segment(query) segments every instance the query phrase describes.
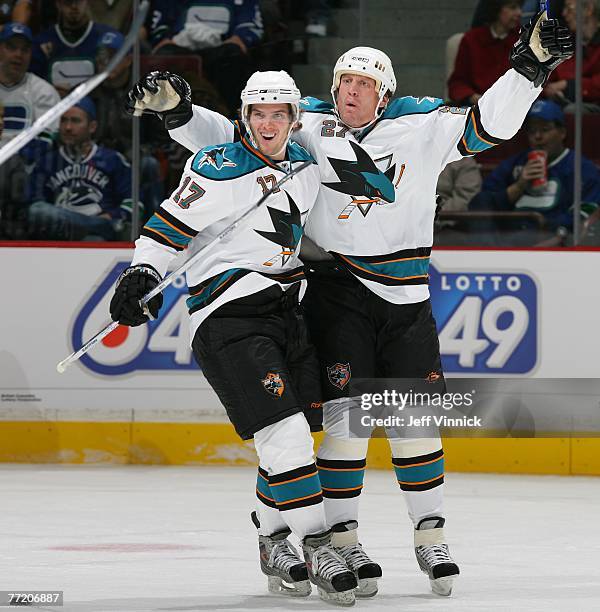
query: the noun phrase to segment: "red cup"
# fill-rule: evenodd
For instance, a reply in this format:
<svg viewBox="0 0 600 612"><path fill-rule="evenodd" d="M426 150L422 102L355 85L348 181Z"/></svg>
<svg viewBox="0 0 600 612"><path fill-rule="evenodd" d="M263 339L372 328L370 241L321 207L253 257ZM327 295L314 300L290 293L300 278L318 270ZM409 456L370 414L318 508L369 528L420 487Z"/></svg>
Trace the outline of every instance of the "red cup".
<svg viewBox="0 0 600 612"><path fill-rule="evenodd" d="M531 182L531 187L535 189L543 187L547 184L547 155L546 151L542 150L533 150L528 153L528 160L534 160L539 159L543 161L544 165L544 176L539 178L533 179Z"/></svg>

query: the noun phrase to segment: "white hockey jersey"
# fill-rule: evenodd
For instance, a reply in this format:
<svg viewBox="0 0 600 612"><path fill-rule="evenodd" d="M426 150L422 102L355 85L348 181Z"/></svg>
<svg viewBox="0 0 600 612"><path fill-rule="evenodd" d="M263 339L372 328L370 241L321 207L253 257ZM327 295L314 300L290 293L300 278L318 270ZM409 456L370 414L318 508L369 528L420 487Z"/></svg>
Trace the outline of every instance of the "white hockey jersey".
<svg viewBox="0 0 600 612"><path fill-rule="evenodd" d="M28 128L42 115L60 101L60 96L53 86L39 77L28 72L20 83L11 87L0 84L0 100L4 107L4 128L0 142L0 146L4 145L21 131ZM58 119L45 130L50 136L58 130Z"/></svg>
<svg viewBox="0 0 600 612"><path fill-rule="evenodd" d="M188 160L178 188L145 225L136 244L132 265L143 263L150 264L164 277L171 260L186 247L190 257L218 235L257 201L296 165L312 159L313 164L287 181L228 236L208 249L186 273L190 296L187 303L191 317L191 339L202 321L218 307L232 300L258 292L272 285L278 285L285 289L304 278L303 268L298 256L303 229L307 216L316 199L319 188L319 175L316 163L300 145L293 143L288 144L286 160L276 164L250 145L244 137L240 142L206 147Z"/></svg>
<svg viewBox="0 0 600 612"><path fill-rule="evenodd" d="M339 120L331 104L312 98L302 100L302 129L293 136L318 162L322 184L317 202L306 227L306 235L331 254L373 292L392 303L412 303L428 299L428 268L433 239L433 225L435 210L435 192L438 176L448 163L484 150L512 137L519 129L529 109L542 90L511 69L496 82L472 108L446 107L441 99L405 97L392 100L381 118L373 125L363 130L351 130ZM193 118L184 126L170 131L170 136L191 150L196 150L205 144L207 139L230 141L235 138L236 125L220 115L199 107L193 107Z"/></svg>

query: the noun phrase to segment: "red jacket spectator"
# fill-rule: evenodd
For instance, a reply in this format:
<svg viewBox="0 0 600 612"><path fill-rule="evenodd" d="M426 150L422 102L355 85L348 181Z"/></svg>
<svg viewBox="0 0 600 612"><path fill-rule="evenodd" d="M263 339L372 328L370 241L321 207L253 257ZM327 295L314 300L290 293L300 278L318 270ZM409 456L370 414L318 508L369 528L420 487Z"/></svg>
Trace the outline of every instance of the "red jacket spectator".
<svg viewBox="0 0 600 612"><path fill-rule="evenodd" d="M518 37L518 30L513 30L502 39L495 36L490 26L481 26L470 30L466 32L460 44L456 59L454 70L448 81L448 88L449 98L457 104L473 104L476 100L471 98L474 94L481 95L502 75L510 68L509 61L509 54Z"/></svg>
<svg viewBox="0 0 600 612"><path fill-rule="evenodd" d="M600 4L594 0L583 0L582 4L583 18L583 25L581 34L583 38L582 95L584 102L589 103L600 104ZM575 102L575 56L559 65L552 74L543 94L562 105ZM575 33L576 25L575 0L567 0L564 5L562 15L570 30Z"/></svg>
<svg viewBox="0 0 600 612"><path fill-rule="evenodd" d="M600 30L588 44L583 47L582 88L582 94L584 102L592 102L600 105ZM575 102L575 56L559 65L551 75L550 82L562 81L563 80L567 81L566 87L563 92L566 99L571 102Z"/></svg>

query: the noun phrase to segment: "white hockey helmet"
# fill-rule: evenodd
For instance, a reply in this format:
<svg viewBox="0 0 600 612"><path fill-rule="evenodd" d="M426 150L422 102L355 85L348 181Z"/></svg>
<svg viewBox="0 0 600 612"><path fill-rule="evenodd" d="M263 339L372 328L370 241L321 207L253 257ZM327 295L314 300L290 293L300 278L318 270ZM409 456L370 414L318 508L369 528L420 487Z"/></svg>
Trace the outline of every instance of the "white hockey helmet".
<svg viewBox="0 0 600 612"><path fill-rule="evenodd" d="M334 67L331 93L336 111L337 111L337 92L343 74L363 75L372 78L375 82L379 101L377 110L373 122L384 110L378 108L388 91L392 96L396 89L396 80L390 58L382 51L369 47L354 47L340 56Z"/></svg>
<svg viewBox="0 0 600 612"><path fill-rule="evenodd" d="M282 103L289 104L292 110L292 120L288 137L300 115L300 104L301 94L292 77L286 71L256 71L248 80L241 94L241 118L252 141L256 145L250 129L249 120L250 105L255 104L278 104Z"/></svg>

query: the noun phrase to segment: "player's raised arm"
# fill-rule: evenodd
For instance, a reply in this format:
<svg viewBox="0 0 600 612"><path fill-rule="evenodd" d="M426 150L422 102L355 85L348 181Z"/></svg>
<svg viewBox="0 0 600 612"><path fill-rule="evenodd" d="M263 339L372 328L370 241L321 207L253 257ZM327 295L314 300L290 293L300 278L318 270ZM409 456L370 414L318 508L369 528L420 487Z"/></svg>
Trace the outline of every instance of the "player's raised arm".
<svg viewBox="0 0 600 612"><path fill-rule="evenodd" d="M509 58L512 67L489 88L471 109L440 108L442 121L443 130L451 139L437 139L438 144L445 147L450 141L453 145L443 153L446 164L462 156L473 155L513 137L521 127L529 109L539 95L551 72L573 54L574 42L570 31L556 19L548 19L546 11L540 11L521 31L519 39L515 44Z"/></svg>
<svg viewBox="0 0 600 612"><path fill-rule="evenodd" d="M183 146L194 152L211 144L233 142L236 127L230 120L218 113L200 106L192 105L190 85L181 77L168 71L153 71L139 80L127 94L126 110L130 115L138 116L145 114L155 115L160 119L172 138Z"/></svg>

